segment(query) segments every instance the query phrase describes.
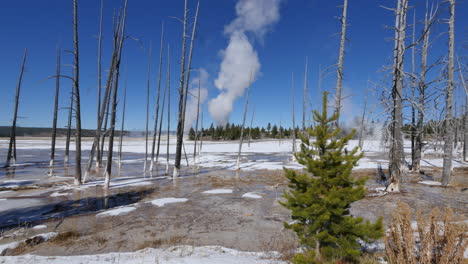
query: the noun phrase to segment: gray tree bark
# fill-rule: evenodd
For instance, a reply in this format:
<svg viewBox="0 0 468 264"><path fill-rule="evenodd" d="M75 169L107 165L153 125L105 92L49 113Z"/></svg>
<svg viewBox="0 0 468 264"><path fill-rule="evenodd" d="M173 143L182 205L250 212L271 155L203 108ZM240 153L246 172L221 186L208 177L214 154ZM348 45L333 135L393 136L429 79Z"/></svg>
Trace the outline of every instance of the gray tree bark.
<svg viewBox="0 0 468 264"><path fill-rule="evenodd" d="M366 95L365 99L363 111L361 119L360 128L359 143L359 147L361 151L363 151L363 147L365 132L365 120L367 108L367 102L368 98Z"/></svg>
<svg viewBox="0 0 468 264"><path fill-rule="evenodd" d="M167 84L166 84L163 95L161 112L161 116L159 120L159 121L158 140L156 154L156 158L155 163L157 167L160 151L160 146L162 130L162 126L164 114L165 108L166 94L168 90Z"/></svg>
<svg viewBox="0 0 468 264"><path fill-rule="evenodd" d="M337 70L336 91L335 98L335 111L339 114L336 123L336 127L340 126L339 125L339 119L341 108L342 92L343 70L344 55L346 38L347 20L347 14L348 0L343 0L343 11L342 16L340 20L342 26L340 44L338 61Z"/></svg>
<svg viewBox="0 0 468 264"><path fill-rule="evenodd" d="M100 129L97 129L101 126L99 124L100 120L101 102L102 79L102 65L101 61L102 55L102 34L103 18L103 14L104 0L101 0L100 17L99 33L98 40L98 55L97 68L98 74L97 72L98 86L98 93L97 118L97 122L96 133L99 138L100 136ZM102 154L100 150L99 142L98 140L96 159L96 167L99 168L101 167L100 161L102 160Z"/></svg>
<svg viewBox="0 0 468 264"><path fill-rule="evenodd" d="M61 56L61 50L59 47L57 51L56 73L55 79L56 79L55 95L54 102L54 112L53 117L52 132L51 147L50 162L49 167L50 165L50 170L49 175L53 177L53 172L55 156L55 150L56 140L57 128L58 110L59 102L60 82L60 78Z"/></svg>
<svg viewBox="0 0 468 264"><path fill-rule="evenodd" d="M123 140L125 121L126 102L127 90L127 80L125 80L124 96L122 114L121 129L120 133L119 146L119 155L118 164L119 170L121 169L122 157Z"/></svg>
<svg viewBox="0 0 468 264"><path fill-rule="evenodd" d="M408 0L398 0L398 6L396 11L395 32L394 62L393 69L392 92L392 99L393 105L391 110L392 112L392 117L390 129L391 137L390 160L389 168L390 176L390 183L387 187L386 190L390 192L399 192L400 188L400 184L403 172L403 165L404 157L402 131L402 100L403 90L404 68L405 41L406 21L406 17L408 5Z"/></svg>
<svg viewBox="0 0 468 264"><path fill-rule="evenodd" d="M75 153L75 174L74 185L81 185L82 176L81 165L81 115L80 98L79 75L79 55L78 22L78 0L73 0L73 7L74 21L73 25L74 37L74 80L75 110L74 108L76 126L75 124L75 142L76 146Z"/></svg>
<svg viewBox="0 0 468 264"><path fill-rule="evenodd" d="M255 105L254 105L252 110L251 123L250 121L249 137L248 146L250 149L250 145L252 138L251 134L252 134L253 127L253 123L255 111Z"/></svg>
<svg viewBox="0 0 468 264"><path fill-rule="evenodd" d="M415 47L416 43L415 39L416 23L416 13L414 10L413 19L412 39L411 58L411 161L413 165L415 158L416 124L416 120L415 103L414 105L415 98L416 86L417 86L416 82L415 61ZM415 171L413 166L411 166L413 171Z"/></svg>
<svg viewBox="0 0 468 264"><path fill-rule="evenodd" d="M150 172L152 173L154 168L155 150L156 139L158 124L159 117L160 99L160 91L162 75L163 50L164 27L164 25L162 25L162 26L161 36L160 49L159 67L158 74L158 79L157 96L156 101L155 118L153 135L152 144L152 148L150 166Z"/></svg>
<svg viewBox="0 0 468 264"><path fill-rule="evenodd" d="M170 46L168 43L167 56L167 79L168 95L168 99L167 97L168 103L167 123L167 133L166 152L166 176L170 175L169 174L169 158L170 152L169 154L170 130L170 96L171 92L170 85Z"/></svg>
<svg viewBox="0 0 468 264"><path fill-rule="evenodd" d="M249 97L252 81L252 75L251 75L249 84L246 96L246 99L244 108L243 119L241 130L239 146L237 160L236 164L237 170L240 170L240 157L242 149L243 140L244 130L248 108L248 103Z"/></svg>
<svg viewBox="0 0 468 264"><path fill-rule="evenodd" d="M104 185L105 189L109 189L112 168L113 150L113 146L115 131L116 112L117 106L117 98L118 86L120 70L121 59L123 50L123 45L125 37L126 18L127 12L127 8L128 0L125 0L123 11L123 15L122 19L120 23L122 25L119 38L118 53L115 65L115 73L113 89L112 108L110 129L107 155L107 159Z"/></svg>
<svg viewBox="0 0 468 264"><path fill-rule="evenodd" d="M462 70L462 68L459 61L458 60L458 65L460 70L459 75L460 73L460 77L465 93L465 111L463 121L463 132L464 130L463 139L463 160L467 162L468 148L468 90Z"/></svg>
<svg viewBox="0 0 468 264"><path fill-rule="evenodd" d="M302 131L305 132L306 130L306 102L307 90L307 86L308 80L307 82L308 66L308 58L306 57L305 71L304 76L303 95L303 99L302 118Z"/></svg>
<svg viewBox="0 0 468 264"><path fill-rule="evenodd" d="M65 150L64 157L64 163L67 164L68 164L69 160L69 154L71 135L72 120L73 106L73 99L74 97L73 84L72 87L70 95L70 103L68 115L67 129L66 140Z"/></svg>
<svg viewBox="0 0 468 264"><path fill-rule="evenodd" d="M150 93L151 73L151 63L152 45L150 41L150 44L148 57L147 78L146 100L146 116L145 137L145 150L144 171L144 176L146 176L148 155L148 150L149 130L149 101Z"/></svg>
<svg viewBox="0 0 468 264"><path fill-rule="evenodd" d="M197 107L197 113L196 117L195 134L194 147L193 156L193 161L194 167L196 164L196 152L197 148L198 130L198 126L200 110L200 106L201 82L201 76L199 76L198 84L198 88Z"/></svg>
<svg viewBox="0 0 468 264"><path fill-rule="evenodd" d="M16 89L15 102L15 104L11 129L10 136L9 146L6 163L5 162L5 167L9 167L11 162L12 157L13 158L13 162L15 165L16 161L16 155L12 153L17 151L12 149L15 148L16 150L16 127L18 112L20 95L22 80L24 72L27 55L27 49L25 49L22 61L20 73Z"/></svg>
<svg viewBox="0 0 468 264"><path fill-rule="evenodd" d="M296 146L296 133L295 127L296 129L295 118L295 95L294 88L295 90L294 79L294 73L292 73L291 85L292 93L292 123L293 127L292 132L293 137L292 148L292 152L293 156L295 154L297 149Z"/></svg>
<svg viewBox="0 0 468 264"><path fill-rule="evenodd" d="M448 56L448 66L447 64L448 77L446 90L445 115L445 122L444 151L443 165L442 176L442 185L446 187L449 183L452 169L453 147L453 131L452 108L454 80L454 44L455 34L454 30L455 10L455 0L449 0L450 8L449 7L450 16L448 24L449 24Z"/></svg>

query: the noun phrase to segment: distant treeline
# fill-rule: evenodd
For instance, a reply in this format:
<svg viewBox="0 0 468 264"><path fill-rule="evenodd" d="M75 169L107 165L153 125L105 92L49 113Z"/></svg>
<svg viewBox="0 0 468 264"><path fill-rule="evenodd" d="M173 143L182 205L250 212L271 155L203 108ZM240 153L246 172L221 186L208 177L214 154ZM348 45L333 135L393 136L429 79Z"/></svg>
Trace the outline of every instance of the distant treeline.
<svg viewBox="0 0 468 264"><path fill-rule="evenodd" d="M52 128L36 127L16 127L16 136L44 137L50 137L52 134ZM9 126L0 126L0 137L10 137L11 127ZM82 129L82 137L93 137L96 133L96 129ZM67 128L57 128L57 136L66 136L67 132ZM123 135L127 136L134 133L134 132L125 131ZM116 135L120 135L120 131L115 131ZM72 136L75 132L72 127Z"/></svg>
<svg viewBox="0 0 468 264"><path fill-rule="evenodd" d="M198 133L198 138L201 138L213 140L235 140L240 139L241 131L241 125L237 125L228 123L224 126L214 126L212 123L208 129L202 128ZM273 125L273 126L269 123L266 128L264 127L255 127L251 128L247 127L244 130L244 138L249 138L250 135L252 139L271 138L281 139L286 138L292 138L293 128L284 128L283 126ZM194 141L196 133L195 130L192 126L189 132L189 139ZM300 130L297 126L296 131L296 137Z"/></svg>

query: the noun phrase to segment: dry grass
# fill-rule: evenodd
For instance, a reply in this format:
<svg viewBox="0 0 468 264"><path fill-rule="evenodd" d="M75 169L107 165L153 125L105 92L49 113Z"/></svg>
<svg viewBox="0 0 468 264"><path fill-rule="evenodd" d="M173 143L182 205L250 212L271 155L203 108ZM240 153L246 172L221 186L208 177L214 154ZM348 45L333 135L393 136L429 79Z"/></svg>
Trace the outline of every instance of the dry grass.
<svg viewBox="0 0 468 264"><path fill-rule="evenodd" d="M287 230L284 230L275 234L274 234L268 242L264 242L261 246L261 250L265 252L278 252L280 255L280 259L284 261L291 261L296 253L296 252L299 247L295 234Z"/></svg>
<svg viewBox="0 0 468 264"><path fill-rule="evenodd" d="M458 264L464 263L463 253L468 243L467 235L468 227L465 223L457 223L452 211L448 208L442 212L437 208L433 210L428 217L418 213L417 222L417 231L411 225L411 212L409 206L405 203L398 203L398 208L393 212L392 221L385 239L386 251L386 256L390 264L430 264L434 263L443 264Z"/></svg>
<svg viewBox="0 0 468 264"><path fill-rule="evenodd" d="M147 248L155 248L166 247L184 244L184 245L191 244L189 240L188 240L186 236L172 236L172 237L160 239L151 240L147 240L141 243L140 243L136 246L136 250L139 250Z"/></svg>
<svg viewBox="0 0 468 264"><path fill-rule="evenodd" d="M81 236L78 232L72 231L66 231L68 232L59 233L56 237L51 240L50 239L50 243L57 244L64 244L74 242Z"/></svg>

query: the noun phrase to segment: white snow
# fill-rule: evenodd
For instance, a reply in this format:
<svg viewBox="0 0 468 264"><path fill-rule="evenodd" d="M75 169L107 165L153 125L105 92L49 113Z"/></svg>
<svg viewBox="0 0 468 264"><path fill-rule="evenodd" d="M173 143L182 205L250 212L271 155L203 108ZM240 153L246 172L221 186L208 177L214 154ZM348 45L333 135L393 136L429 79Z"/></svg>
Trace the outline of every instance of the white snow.
<svg viewBox="0 0 468 264"><path fill-rule="evenodd" d="M250 193L246 193L241 196L244 198L249 198L256 199L260 199L263 197L259 195L252 192L248 192Z"/></svg>
<svg viewBox="0 0 468 264"><path fill-rule="evenodd" d="M66 196L70 195L67 193L63 193L55 192L51 194L50 197L55 197Z"/></svg>
<svg viewBox="0 0 468 264"><path fill-rule="evenodd" d="M203 194L229 194L233 192L231 189L214 189L212 190L204 191Z"/></svg>
<svg viewBox="0 0 468 264"><path fill-rule="evenodd" d="M144 264L153 264L155 263L162 264L232 264L246 263L247 264L287 264L284 262L270 258L279 255L274 252L269 253L263 252L244 252L218 246L205 246L201 247L185 246L176 246L165 249L156 249L148 248L134 252L116 253L111 253L95 255L61 256L43 256L29 255L0 257L0 263L11 263L24 264L28 263L43 264L93 264L108 263L131 264L135 263Z"/></svg>
<svg viewBox="0 0 468 264"><path fill-rule="evenodd" d="M35 230L47 229L46 228L48 227L45 225L38 225L31 227Z"/></svg>
<svg viewBox="0 0 468 264"><path fill-rule="evenodd" d="M119 207L114 209L108 210L104 212L97 214L96 217L110 216L114 216L126 214L135 210L136 210L136 207L132 206L126 206L122 207Z"/></svg>
<svg viewBox="0 0 468 264"><path fill-rule="evenodd" d="M3 252L8 249L14 249L20 245L20 243L24 242L26 240L21 240L23 241L14 242L6 244L0 245L0 256L3 255ZM40 237L44 240L42 241L47 241L57 236L57 233L55 232L48 232L50 233L45 233L36 235L28 239L32 239L38 237ZM0 263L15 263L14 261L10 262L2 262L2 258L4 257L0 257Z"/></svg>
<svg viewBox="0 0 468 264"><path fill-rule="evenodd" d="M440 186L442 185L441 182L433 181L421 181L417 183L428 185L435 186Z"/></svg>
<svg viewBox="0 0 468 264"><path fill-rule="evenodd" d="M179 203L188 201L188 199L186 198L176 198L170 197L168 198L163 198L152 200L150 203L157 206L161 207L167 204L174 203Z"/></svg>

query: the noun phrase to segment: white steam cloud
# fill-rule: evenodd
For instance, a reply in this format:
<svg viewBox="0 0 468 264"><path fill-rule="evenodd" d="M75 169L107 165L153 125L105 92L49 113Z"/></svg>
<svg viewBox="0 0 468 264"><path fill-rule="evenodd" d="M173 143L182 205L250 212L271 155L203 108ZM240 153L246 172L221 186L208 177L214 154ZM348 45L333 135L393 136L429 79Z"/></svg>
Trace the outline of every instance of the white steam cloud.
<svg viewBox="0 0 468 264"><path fill-rule="evenodd" d="M207 87L209 75L205 69L202 68L198 70L198 77L191 79L190 86L189 95L187 103L185 122L184 127L185 132L189 131L189 129L193 126L196 121L197 112L198 96L199 85L200 87L200 109L202 108L202 104L206 101L208 95L208 91ZM199 127L200 130L200 124Z"/></svg>
<svg viewBox="0 0 468 264"><path fill-rule="evenodd" d="M218 125L223 125L227 122L232 111L234 101L241 96L242 96L250 81L254 82L260 70L260 63L256 52L245 33L251 32L261 39L273 24L279 20L279 8L280 0L239 0L236 5L236 10L237 18L225 27L225 32L229 37L229 43L226 49L221 52L222 56L222 61L219 73L214 85L220 90L220 94L209 102L209 110L212 117Z"/></svg>

